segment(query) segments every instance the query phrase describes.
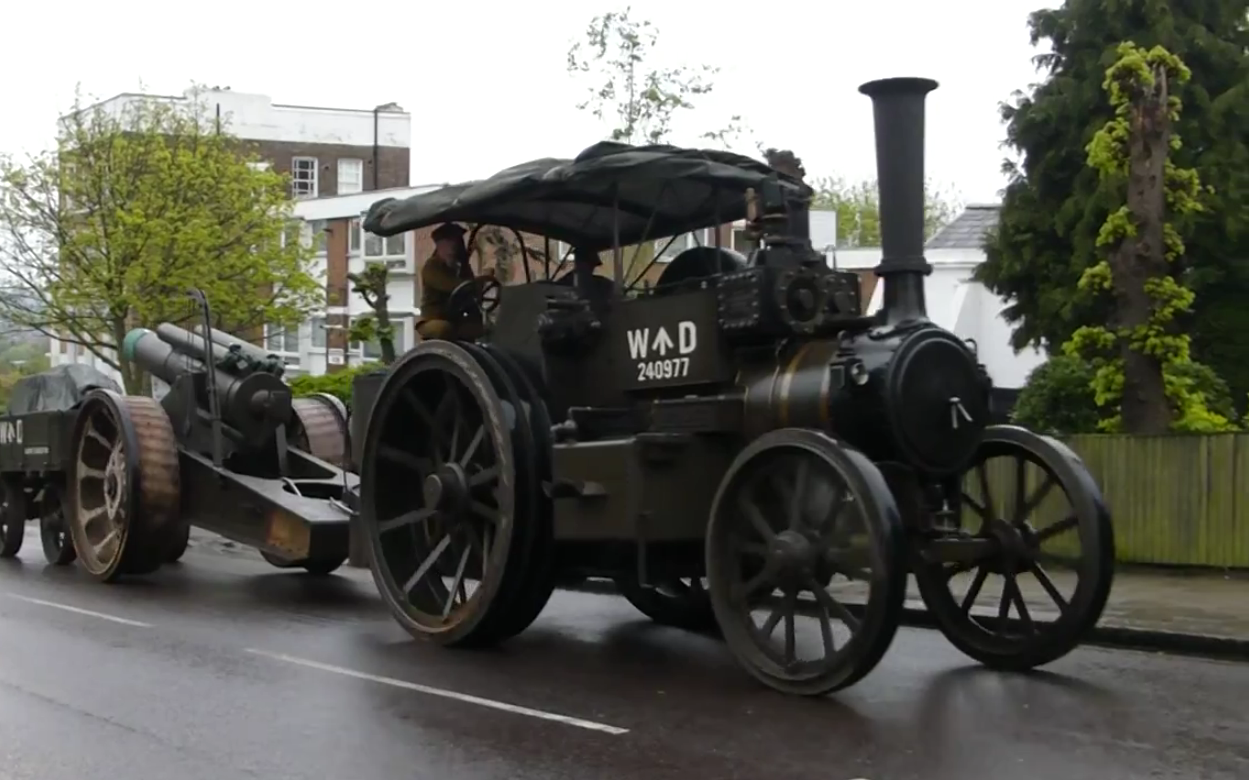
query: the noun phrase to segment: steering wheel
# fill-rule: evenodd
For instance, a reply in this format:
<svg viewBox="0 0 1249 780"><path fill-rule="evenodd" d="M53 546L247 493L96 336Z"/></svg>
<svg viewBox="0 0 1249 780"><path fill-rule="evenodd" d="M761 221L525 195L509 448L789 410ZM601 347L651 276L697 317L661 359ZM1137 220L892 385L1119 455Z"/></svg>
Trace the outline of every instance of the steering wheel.
<svg viewBox="0 0 1249 780"><path fill-rule="evenodd" d="M448 297L447 309L458 315L467 315L474 309L484 314L489 314L496 310L500 302L501 283L495 277L482 277L477 279L467 280L457 285Z"/></svg>

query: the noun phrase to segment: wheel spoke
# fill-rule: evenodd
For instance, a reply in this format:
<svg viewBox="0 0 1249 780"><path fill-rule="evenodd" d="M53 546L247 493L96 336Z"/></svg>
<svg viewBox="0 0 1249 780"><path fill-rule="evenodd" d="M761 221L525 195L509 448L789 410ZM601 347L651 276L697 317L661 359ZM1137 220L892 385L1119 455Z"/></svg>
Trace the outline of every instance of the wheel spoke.
<svg viewBox="0 0 1249 780"><path fill-rule="evenodd" d="M787 666L796 663L796 627L797 591L791 590L785 593L785 625L784 658Z"/></svg>
<svg viewBox="0 0 1249 780"><path fill-rule="evenodd" d="M1036 540L1038 544L1042 544L1052 538L1078 527L1079 521L1077 517L1073 516L1069 516L1061 520L1036 532Z"/></svg>
<svg viewBox="0 0 1249 780"><path fill-rule="evenodd" d="M993 515L996 514L995 506L990 489L990 485L985 461L980 461L976 466L977 475L984 502L985 516L986 520L991 520Z"/></svg>
<svg viewBox="0 0 1249 780"><path fill-rule="evenodd" d="M403 592L410 595L415 588L434 565L437 560L450 544L451 538L449 534L444 535L436 547L425 559L410 578L403 584Z"/></svg>
<svg viewBox="0 0 1249 780"><path fill-rule="evenodd" d="M1031 634L1037 633L1037 628L1031 616L1015 573L1009 573L1006 578L1007 582L1004 590L1009 593L1022 622L1026 633Z"/></svg>
<svg viewBox="0 0 1249 780"><path fill-rule="evenodd" d="M1047 472L1042 483L1027 500L1018 505L1014 523L1023 523L1034 513L1058 482Z"/></svg>
<svg viewBox="0 0 1249 780"><path fill-rule="evenodd" d="M466 467L472 459L485 436L485 425L478 427L458 462L461 467Z"/></svg>
<svg viewBox="0 0 1249 780"><path fill-rule="evenodd" d="M845 605L838 601L812 578L807 577L807 587L814 595L823 612L831 619L834 615L843 622L853 633L857 633L860 627L860 620L848 610Z"/></svg>
<svg viewBox="0 0 1249 780"><path fill-rule="evenodd" d="M977 571L976 575L968 589L960 606L963 613L968 614L975 603L986 580L988 575L988 570L982 566Z"/></svg>
<svg viewBox="0 0 1249 780"><path fill-rule="evenodd" d="M775 533L758 507L749 497L742 493L738 499L738 507L765 542L771 542L775 537Z"/></svg>
<svg viewBox="0 0 1249 780"><path fill-rule="evenodd" d="M378 523L379 533L386 533L398 528L423 522L436 514L436 510L426 508L422 508L403 513L396 517Z"/></svg>
<svg viewBox="0 0 1249 780"><path fill-rule="evenodd" d="M476 488L492 484L497 481L499 474L499 469L496 465L489 468L483 469L469 477L466 481L469 488Z"/></svg>
<svg viewBox="0 0 1249 780"><path fill-rule="evenodd" d="M463 551L460 557L451 587L448 589L446 602L443 608L442 616L445 620L453 608L456 596L463 586L463 580L466 567L471 551L471 545L465 543Z"/></svg>
<svg viewBox="0 0 1249 780"><path fill-rule="evenodd" d="M1031 567L1031 572L1049 596L1059 608L1061 612L1066 612L1068 605L1067 601L1058 589L1043 567L1038 563L1033 563Z"/></svg>
<svg viewBox="0 0 1249 780"><path fill-rule="evenodd" d="M963 502L970 506L981 519L985 523L991 522L992 518L987 507L981 504L964 491L961 495Z"/></svg>
<svg viewBox="0 0 1249 780"><path fill-rule="evenodd" d="M381 444L378 448L378 455L387 460L415 471L423 477L427 475L429 470L426 465L426 461L408 452L386 444Z"/></svg>

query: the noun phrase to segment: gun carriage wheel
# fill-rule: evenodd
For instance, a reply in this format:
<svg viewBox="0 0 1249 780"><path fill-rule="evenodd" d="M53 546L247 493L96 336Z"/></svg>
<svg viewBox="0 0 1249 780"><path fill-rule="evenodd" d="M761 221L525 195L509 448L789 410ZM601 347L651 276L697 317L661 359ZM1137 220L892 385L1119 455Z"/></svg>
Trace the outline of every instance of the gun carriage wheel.
<svg viewBox="0 0 1249 780"><path fill-rule="evenodd" d="M68 565L76 560L77 555L66 519L65 504L65 487L56 481L50 481L44 486L39 499L40 533L42 546L45 558L49 564L60 566Z"/></svg>
<svg viewBox="0 0 1249 780"><path fill-rule="evenodd" d="M145 574L159 569L179 529L180 483L179 458L173 429L165 410L153 398L125 396L106 390L93 390L84 397L71 439L74 458L70 464L68 518L70 532L83 567L96 579L109 583L126 574Z"/></svg>
<svg viewBox="0 0 1249 780"><path fill-rule="evenodd" d="M333 465L345 468L349 457L348 413L342 401L335 396L325 393L317 393L310 396L292 399L293 423L290 427L289 444Z"/></svg>
<svg viewBox="0 0 1249 780"><path fill-rule="evenodd" d="M26 517L26 496L21 483L14 479L0 478L0 558L13 558L19 554L24 540Z"/></svg>
<svg viewBox="0 0 1249 780"><path fill-rule="evenodd" d="M800 695L822 695L851 685L873 669L886 651L899 625L907 581L906 538L892 494L878 468L862 454L817 431L791 428L769 432L748 445L730 467L714 500L707 535L707 578L711 604L730 650L750 673L773 689ZM855 614L839 600L847 595L864 606ZM799 617L813 617L814 632L799 631ZM799 653L815 646L823 652L806 659Z"/></svg>
<svg viewBox="0 0 1249 780"><path fill-rule="evenodd" d="M495 644L522 630L542 608L544 583L530 564L536 542L542 542L541 524L533 522L542 485L536 478L544 463L534 447L538 439L531 424L537 405L522 401L512 375L481 348L442 341L426 341L395 362L377 394L362 451L361 516L371 549L371 568L379 590L400 624L413 635L446 645L475 646ZM413 485L411 490L396 490L396 485Z"/></svg>
<svg viewBox="0 0 1249 780"><path fill-rule="evenodd" d="M962 511L952 524L937 527L933 540L921 546L913 569L924 603L950 641L965 654L991 667L1021 671L1049 663L1069 653L1098 622L1112 586L1114 557L1113 529L1101 492L1081 459L1062 443L1018 426L990 426L961 488ZM1051 602L1057 615L1051 622L1031 613L1025 599L1032 593ZM966 552L955 561L939 554L940 541L958 539ZM974 613L977 599L987 596L993 603L993 615ZM961 518L973 515L975 530L961 528Z"/></svg>

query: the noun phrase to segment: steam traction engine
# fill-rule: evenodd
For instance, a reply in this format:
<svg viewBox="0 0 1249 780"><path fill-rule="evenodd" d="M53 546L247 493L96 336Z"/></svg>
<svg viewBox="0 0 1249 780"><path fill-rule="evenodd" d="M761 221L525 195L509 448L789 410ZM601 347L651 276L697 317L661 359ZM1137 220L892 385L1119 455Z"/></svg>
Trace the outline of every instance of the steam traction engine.
<svg viewBox="0 0 1249 780"><path fill-rule="evenodd" d="M209 327L208 302L195 290L205 317L198 334L171 324L129 332L121 351L136 365L171 386L161 401L98 389L85 394L71 437L68 526L81 565L95 578L110 582L123 575L152 573L170 558L166 551L184 539L189 527L197 525L259 550L269 562L282 568L296 566L321 575L335 570L347 558L349 511L342 499L358 484L355 475L344 471L347 455L346 413L340 401L329 396L295 399L281 378L282 362L255 346Z"/></svg>
<svg viewBox="0 0 1249 780"><path fill-rule="evenodd" d="M423 342L400 359L355 413L370 409L361 456L361 509L377 584L398 621L411 633L447 645L491 645L521 631L535 619L562 577L607 576L616 580L634 604L658 621L692 627L715 623L739 662L758 679L783 692L818 695L850 685L871 670L886 651L899 623L909 571L942 631L963 651L991 666L1028 669L1069 652L1100 617L1112 579L1113 539L1100 493L1081 461L1059 442L1014 426L989 426L989 378L966 343L926 318L924 290L924 102L935 81L891 78L861 87L874 103L881 213L883 306L875 316L862 316L856 276L830 270L809 243L807 220L808 187L778 173L752 188L750 217L762 245L749 260L717 248L695 252L716 262L711 274L678 273L679 255L652 292L627 300L578 267L572 285L549 281L504 288L495 329L484 343ZM410 228L369 214L365 227L382 236ZM1024 596L1052 599L1046 615L1033 615ZM577 181L576 162L563 177Z"/></svg>

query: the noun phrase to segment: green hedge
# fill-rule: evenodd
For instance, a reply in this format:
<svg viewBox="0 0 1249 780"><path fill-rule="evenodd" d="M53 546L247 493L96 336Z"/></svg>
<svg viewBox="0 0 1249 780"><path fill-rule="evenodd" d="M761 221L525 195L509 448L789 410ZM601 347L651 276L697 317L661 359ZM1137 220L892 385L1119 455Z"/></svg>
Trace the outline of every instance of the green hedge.
<svg viewBox="0 0 1249 780"><path fill-rule="evenodd" d="M317 376L301 375L288 380L295 398L320 393L326 393L341 399L350 411L351 407L352 381L358 375L385 368L380 362L371 362L336 372Z"/></svg>

